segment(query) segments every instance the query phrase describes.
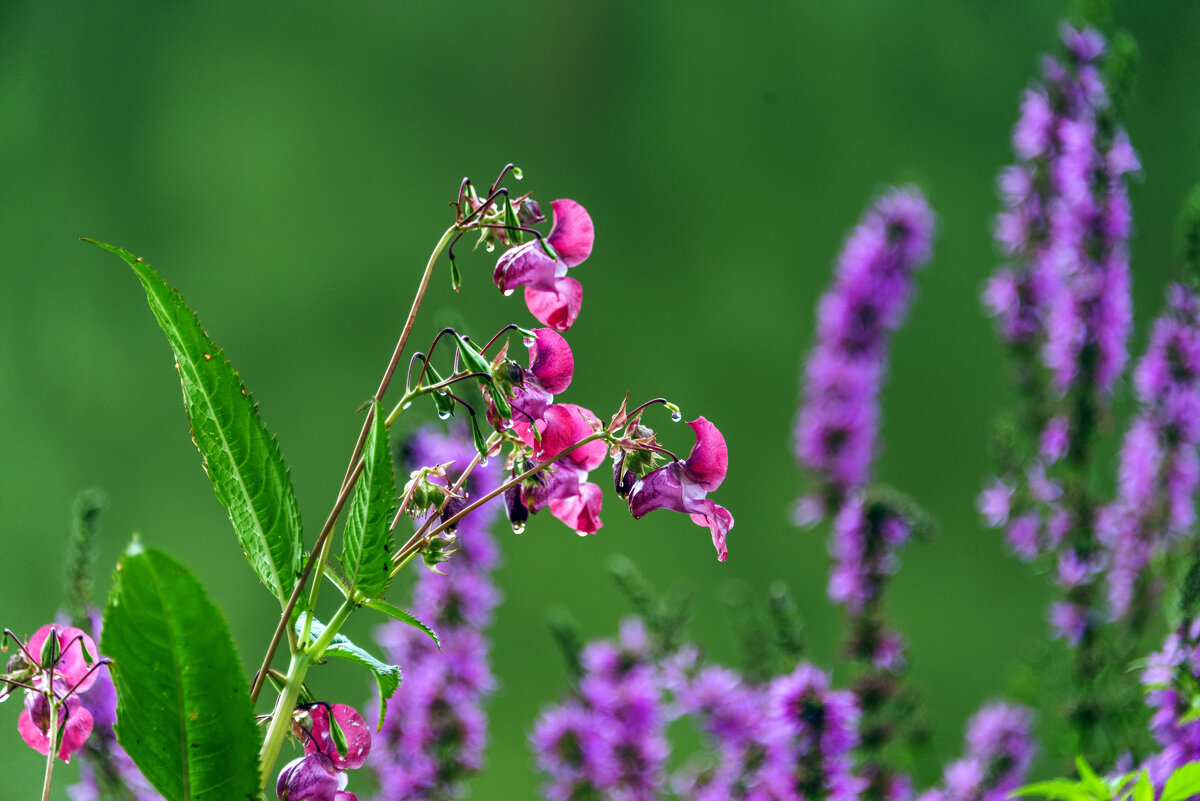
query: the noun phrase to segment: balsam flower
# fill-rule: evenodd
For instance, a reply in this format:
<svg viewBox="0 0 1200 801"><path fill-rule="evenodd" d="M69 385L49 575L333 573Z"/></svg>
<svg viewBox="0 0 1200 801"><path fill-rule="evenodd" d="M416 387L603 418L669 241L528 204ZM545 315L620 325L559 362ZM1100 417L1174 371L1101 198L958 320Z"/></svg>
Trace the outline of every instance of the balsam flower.
<svg viewBox="0 0 1200 801"><path fill-rule="evenodd" d="M305 755L287 764L280 773L277 782L277 796L284 801L357 801L355 794L344 791L349 781L345 771L361 767L368 757L371 746L371 730L356 710L346 705L321 703L308 708L306 718L303 714L294 725L294 734L304 742ZM340 750L332 731L334 724L340 729L345 745L345 754Z"/></svg>
<svg viewBox="0 0 1200 801"><path fill-rule="evenodd" d="M707 493L716 490L724 480L728 465L728 454L725 439L716 426L702 417L688 423L696 433L696 443L686 460L675 460L635 480L629 494L629 508L634 517L639 519L654 509L666 509L688 514L694 523L709 527L719 560L724 562L727 558L726 536L735 523L728 510L707 499Z"/></svg>
<svg viewBox="0 0 1200 801"><path fill-rule="evenodd" d="M608 448L605 442L598 440L582 446L567 454L552 466L534 476L519 489L509 493L508 506L510 520L515 526L543 508L549 507L554 516L581 535L595 533L603 526L599 516L602 502L602 490L598 485L587 481L588 474L605 460ZM544 461L569 448L594 433L598 422L591 410L572 404L555 404L546 409L543 419L538 424L521 429L514 425L536 461Z"/></svg>
<svg viewBox="0 0 1200 801"><path fill-rule="evenodd" d="M542 420L555 395L560 394L569 387L573 376L574 363L572 351L564 338L549 328L534 329L534 337L529 352L529 367L525 368L509 363L515 375L509 395L513 418L513 426L519 435L526 431L537 421ZM489 417L494 408L489 396Z"/></svg>
<svg viewBox="0 0 1200 801"><path fill-rule="evenodd" d="M19 644L20 652L9 665L10 686L26 687L25 707L18 719L18 732L28 745L43 756L48 754L56 737L61 736L58 757L69 763L71 754L81 748L93 729L94 722L91 713L82 705L78 694L92 686L96 679L96 668L102 664L94 642L88 634L77 628L50 624L42 627L23 645Z"/></svg>
<svg viewBox="0 0 1200 801"><path fill-rule="evenodd" d="M567 276L567 271L586 260L591 252L594 239L594 228L591 218L583 207L573 200L561 199L552 202L554 221L551 232L546 241L556 256L551 256L538 239L507 250L499 259L494 270L494 283L505 295L510 294L519 286L525 287L525 300L532 315L542 323L558 331L566 331L573 324L581 309L582 291L579 282Z"/></svg>

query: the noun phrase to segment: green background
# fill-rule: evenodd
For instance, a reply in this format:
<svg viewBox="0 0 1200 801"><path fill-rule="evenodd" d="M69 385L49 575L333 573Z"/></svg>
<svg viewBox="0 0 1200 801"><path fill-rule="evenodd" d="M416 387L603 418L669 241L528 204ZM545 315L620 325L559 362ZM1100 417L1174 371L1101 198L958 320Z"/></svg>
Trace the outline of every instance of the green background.
<svg viewBox="0 0 1200 801"><path fill-rule="evenodd" d="M529 798L537 783L524 740L537 711L564 688L564 675L544 623L548 609L568 606L591 637L611 634L626 609L604 567L609 554L627 553L659 587L690 586L697 599L693 632L719 661L737 661L723 600L735 581L760 597L771 580L786 579L798 599L814 655L829 664L837 654L840 613L825 600L826 531L797 532L786 518L800 483L789 446L799 363L812 338L813 308L843 238L872 194L887 184L918 181L939 213L939 238L907 325L895 340L878 476L915 495L942 523L937 540L908 549L891 597L894 621L910 640L911 679L925 693L942 758L959 754L962 723L982 700L1001 694L1021 652L1044 634L1045 580L1009 556L972 507L988 473L988 421L1008 399L1002 355L977 297L997 259L989 235L996 170L1012 159L1009 139L1020 91L1035 77L1039 53L1053 47L1064 2L812 2L436 3L94 3L9 1L0 6L0 448L0 534L4 555L0 624L30 633L56 612L71 498L90 485L108 491L98 593L132 531L190 565L227 616L246 663L260 659L278 608L245 564L190 442L170 353L128 268L77 238L97 237L142 255L178 287L245 379L284 450L311 539L331 504L360 421L353 411L375 389L428 252L451 218L447 206L464 174L485 185L508 160L525 169L523 188L542 200L571 196L589 208L598 234L592 259L572 273L586 288L583 312L570 337L578 368L566 399L609 414L627 389L635 400L662 395L716 422L730 442L730 476L714 497L737 516L727 564L717 564L707 534L679 515L657 514L635 523L609 493L600 534L580 540L546 515L519 537L506 534L493 662L503 684L493 700L488 769L473 783L478 798ZM1200 172L1200 1L1123 3L1115 18L1137 38L1143 55L1126 125L1144 163L1144 181L1132 187L1137 233L1133 247L1138 350L1171 268L1176 210ZM493 255L463 251L464 289L455 297L440 272L418 323L416 342L426 341L441 321L465 319L477 337L528 317L519 296L503 299L490 283ZM34 798L42 765L14 731L20 700L0 710L0 774L5 798ZM366 677L332 665L314 678L317 688L351 702L366 697ZM686 453L691 432L662 418L662 440ZM376 622L361 614L349 631L364 638Z"/></svg>

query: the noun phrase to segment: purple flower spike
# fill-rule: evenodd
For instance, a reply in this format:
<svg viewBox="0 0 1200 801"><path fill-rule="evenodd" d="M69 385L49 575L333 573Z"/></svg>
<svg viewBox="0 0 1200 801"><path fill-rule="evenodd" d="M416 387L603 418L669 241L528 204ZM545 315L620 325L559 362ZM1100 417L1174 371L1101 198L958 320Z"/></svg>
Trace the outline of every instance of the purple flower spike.
<svg viewBox="0 0 1200 801"><path fill-rule="evenodd" d="M912 273L929 259L934 229L934 215L918 189L892 189L874 202L847 240L835 266L834 283L818 303L816 343L804 367L803 403L795 421L794 434L797 461L822 481L825 499L837 506L845 496L868 483L879 420L878 393L886 370L887 348L891 333L900 326L912 295Z"/></svg>
<svg viewBox="0 0 1200 801"><path fill-rule="evenodd" d="M666 509L689 514L694 523L709 527L720 562L727 560L726 536L735 524L732 515L724 508L707 499L705 494L718 488L724 479L727 470L728 456L725 440L717 428L703 417L689 422L696 434L697 442L686 460L675 461L654 470L634 482L628 500L631 513L638 519L654 509Z"/></svg>
<svg viewBox="0 0 1200 801"><path fill-rule="evenodd" d="M1031 715L1028 709L1003 703L994 703L984 707L970 719L967 729L967 755L945 767L943 783L944 790L935 789L921 795L917 801L957 801L961 799L977 799L981 801L1007 801L1011 792L1022 783L1031 763L1035 748L1032 733Z"/></svg>

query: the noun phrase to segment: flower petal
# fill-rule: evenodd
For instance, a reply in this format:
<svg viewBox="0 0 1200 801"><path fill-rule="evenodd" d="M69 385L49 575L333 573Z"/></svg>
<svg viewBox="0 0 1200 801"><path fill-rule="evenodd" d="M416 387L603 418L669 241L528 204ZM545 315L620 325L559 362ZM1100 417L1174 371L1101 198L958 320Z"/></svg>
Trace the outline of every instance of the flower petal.
<svg viewBox="0 0 1200 801"><path fill-rule="evenodd" d="M549 292L530 286L525 287L525 301L530 312L537 320L558 331L566 331L572 326L580 313L582 302L582 288L578 281L568 277L557 278Z"/></svg>
<svg viewBox="0 0 1200 801"><path fill-rule="evenodd" d="M690 517L696 525L707 526L710 530L713 543L718 555L718 560L722 562L726 561L728 554L726 543L726 536L735 524L732 515L723 507L706 499L694 503L695 506L703 507L703 511L690 513Z"/></svg>
<svg viewBox="0 0 1200 801"><path fill-rule="evenodd" d="M323 753L316 753L300 757L287 764L280 772L277 782L277 796L284 801L334 801L342 783L331 759Z"/></svg>
<svg viewBox="0 0 1200 801"><path fill-rule="evenodd" d="M592 250L594 239L594 226L590 216L581 204L569 199L558 199L551 202L554 214L553 226L548 239L562 262L568 267L574 267L588 258Z"/></svg>
<svg viewBox="0 0 1200 801"><path fill-rule="evenodd" d="M688 475L706 491L712 491L718 488L724 480L728 466L728 453L725 439L717 427L701 416L687 424L693 428L697 441L685 463Z"/></svg>
<svg viewBox="0 0 1200 801"><path fill-rule="evenodd" d="M494 284L506 294L510 294L518 286L532 286L544 291L553 291L555 284L555 280L566 273L566 265L550 257L536 240L507 250L499 259L494 270Z"/></svg>
<svg viewBox="0 0 1200 801"><path fill-rule="evenodd" d="M340 770L355 769L364 764L371 747L371 732L360 714L352 707L342 704L331 704L333 716L342 730L346 741L347 755L340 754L332 736L328 709L324 704L312 707L309 711L313 722L312 736L305 744L305 751L309 756L320 752L331 758L334 766Z"/></svg>
<svg viewBox="0 0 1200 801"><path fill-rule="evenodd" d="M608 445L602 440L597 440L581 447L570 453L566 458L577 467L585 472L589 472L597 467L606 460L608 453ZM577 443L596 432L595 428L588 422L597 420L596 416L589 410L584 407L573 404L564 403L555 405L572 413L573 431L570 445Z"/></svg>
<svg viewBox="0 0 1200 801"><path fill-rule="evenodd" d="M65 762L70 762L70 755L81 747L93 729L93 718L89 711L81 705L77 698L73 696L66 703L60 714L65 713L66 717L62 724L65 728L58 755ZM26 706L18 718L18 731L23 740L38 753L46 756L51 746L49 732L43 730L33 718L29 709L30 704L27 699Z"/></svg>
<svg viewBox="0 0 1200 801"><path fill-rule="evenodd" d="M579 494L567 498L550 500L549 505L551 512L554 516L581 536L594 533L602 527L600 515L603 494L601 488L596 484L588 482L579 485Z"/></svg>
<svg viewBox="0 0 1200 801"><path fill-rule="evenodd" d="M560 334L549 328L534 329L535 339L530 351L530 370L545 389L552 394L560 394L568 388L571 382L574 368L573 354L567 342Z"/></svg>
<svg viewBox="0 0 1200 801"><path fill-rule="evenodd" d="M628 498L631 514L638 520L647 513L656 509L666 509L679 512L685 512L683 494L683 462L676 461L655 469L634 482Z"/></svg>

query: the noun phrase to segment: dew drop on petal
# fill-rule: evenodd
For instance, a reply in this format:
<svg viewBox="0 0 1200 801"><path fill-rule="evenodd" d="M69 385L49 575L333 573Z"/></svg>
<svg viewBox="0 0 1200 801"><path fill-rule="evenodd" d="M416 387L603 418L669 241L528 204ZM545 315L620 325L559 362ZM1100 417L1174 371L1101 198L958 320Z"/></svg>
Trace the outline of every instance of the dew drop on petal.
<svg viewBox="0 0 1200 801"><path fill-rule="evenodd" d="M536 342L536 338L532 337L524 337L523 340L525 347L530 348L534 346Z"/></svg>
<svg viewBox="0 0 1200 801"><path fill-rule="evenodd" d="M523 533L525 529L525 523L512 523L512 529L513 533L519 535Z"/></svg>
<svg viewBox="0 0 1200 801"><path fill-rule="evenodd" d="M502 292L503 296L507 297L512 295L515 290L514 288L509 288L511 289L502 290Z"/></svg>

